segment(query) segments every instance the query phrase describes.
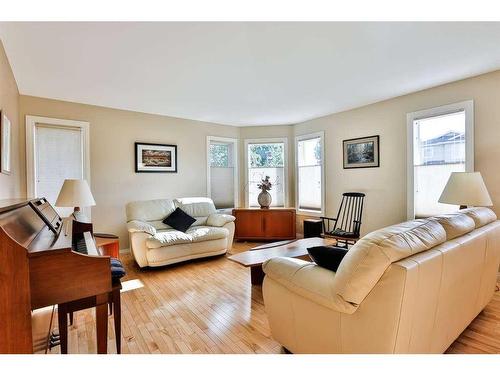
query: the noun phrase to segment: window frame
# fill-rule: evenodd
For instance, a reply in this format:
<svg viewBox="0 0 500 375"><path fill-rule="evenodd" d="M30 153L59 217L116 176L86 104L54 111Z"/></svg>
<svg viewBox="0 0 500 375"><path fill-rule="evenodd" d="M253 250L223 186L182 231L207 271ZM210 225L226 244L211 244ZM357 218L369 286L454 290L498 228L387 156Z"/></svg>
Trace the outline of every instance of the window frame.
<svg viewBox="0 0 500 375"><path fill-rule="evenodd" d="M318 132L310 133L302 135L295 136L295 204L297 213L306 215L311 216L324 216L325 214L326 203L325 172L325 154L324 141L325 135L323 130ZM299 177L298 154L298 146L300 141L302 141L317 138L320 137L321 151L321 211L309 210L301 209L299 203Z"/></svg>
<svg viewBox="0 0 500 375"><path fill-rule="evenodd" d="M207 197L211 198L211 175L210 154L209 156L211 142L233 144L233 161L234 174L233 178L234 188L234 208L239 207L239 165L238 140L237 138L233 138L214 136L207 136L206 141L206 154L207 186L206 184Z"/></svg>
<svg viewBox="0 0 500 375"><path fill-rule="evenodd" d="M244 187L245 195L245 207L248 208L250 207L249 202L249 195L248 166L248 145L251 144L284 143L284 187L283 191L284 197L284 206L285 208L289 206L289 187L288 166L289 162L288 155L288 138L284 137L279 137L277 138L256 138L244 139L244 167L245 189Z"/></svg>
<svg viewBox="0 0 500 375"><path fill-rule="evenodd" d="M412 221L415 217L414 196L414 164L413 125L414 121L426 118L441 116L458 112L464 111L465 117L465 172L474 172L474 100L468 100L460 102L454 103L413 112L407 114L407 219Z"/></svg>

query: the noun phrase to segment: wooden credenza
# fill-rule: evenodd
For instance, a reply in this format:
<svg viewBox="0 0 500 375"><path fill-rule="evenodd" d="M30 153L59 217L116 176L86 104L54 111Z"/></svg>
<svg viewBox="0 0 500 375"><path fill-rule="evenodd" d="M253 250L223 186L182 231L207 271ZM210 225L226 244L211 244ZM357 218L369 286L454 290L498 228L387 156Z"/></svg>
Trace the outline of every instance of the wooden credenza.
<svg viewBox="0 0 500 375"><path fill-rule="evenodd" d="M284 240L296 238L296 211L292 208L273 208L269 209L249 208L238 208L233 210L233 214L236 218L235 223L235 240Z"/></svg>

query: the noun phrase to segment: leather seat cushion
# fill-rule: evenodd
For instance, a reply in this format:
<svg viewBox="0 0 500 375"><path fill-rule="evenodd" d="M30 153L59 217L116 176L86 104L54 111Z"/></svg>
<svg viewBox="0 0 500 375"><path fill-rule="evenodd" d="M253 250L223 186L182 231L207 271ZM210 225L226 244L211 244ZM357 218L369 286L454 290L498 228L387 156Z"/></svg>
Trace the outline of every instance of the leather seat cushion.
<svg viewBox="0 0 500 375"><path fill-rule="evenodd" d="M146 240L146 246L150 249L154 249L162 247L195 242L200 242L220 239L224 239L229 235L229 231L225 228L200 226L189 228L186 233L185 233L172 229L157 232L156 235Z"/></svg>
<svg viewBox="0 0 500 375"><path fill-rule="evenodd" d="M136 220L147 222L154 221L161 221L172 212L175 210L174 202L170 199L156 199L154 200L136 201L128 203L126 209L127 221Z"/></svg>
<svg viewBox="0 0 500 375"><path fill-rule="evenodd" d="M190 197L188 198L178 198L174 200L175 206L180 208L183 211L196 219L193 226L199 226L206 225L207 219L211 214L216 213L216 209L214 203L210 198L200 197Z"/></svg>

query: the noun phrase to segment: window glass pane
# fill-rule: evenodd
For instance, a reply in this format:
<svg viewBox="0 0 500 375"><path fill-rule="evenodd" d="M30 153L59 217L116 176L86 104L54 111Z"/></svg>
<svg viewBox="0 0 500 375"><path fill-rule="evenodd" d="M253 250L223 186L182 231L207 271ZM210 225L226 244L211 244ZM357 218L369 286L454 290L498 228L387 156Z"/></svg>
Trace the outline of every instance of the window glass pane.
<svg viewBox="0 0 500 375"><path fill-rule="evenodd" d="M211 197L217 209L230 208L234 207L235 188L234 183L235 178L234 173L235 173L233 159L233 144L229 143L211 142L209 146L210 174L210 187Z"/></svg>
<svg viewBox="0 0 500 375"><path fill-rule="evenodd" d="M300 166L321 165L321 140L319 137L311 139L303 140L298 142L298 159L298 165Z"/></svg>
<svg viewBox="0 0 500 375"><path fill-rule="evenodd" d="M284 167L284 143L273 143L269 144L248 144L248 163L250 168L257 168L280 167Z"/></svg>
<svg viewBox="0 0 500 375"><path fill-rule="evenodd" d="M215 143L211 143L209 152L210 156L210 165L213 167L229 167L229 145L227 144Z"/></svg>
<svg viewBox="0 0 500 375"><path fill-rule="evenodd" d="M322 199L322 173L321 166L322 162L321 157L321 138L316 138L298 141L297 145L298 181L298 203L299 209L317 211L321 211Z"/></svg>
<svg viewBox="0 0 500 375"><path fill-rule="evenodd" d="M416 120L413 122L414 146L414 204L416 217L425 217L457 211L458 206L437 203L451 172L465 172L465 111L455 113Z"/></svg>
<svg viewBox="0 0 500 375"><path fill-rule="evenodd" d="M285 161L284 148L284 143L260 143L258 144L248 144L247 153L248 151L248 198L250 207L259 207L257 198L261 190L256 186L268 175L272 184L272 188L269 192L272 198L271 207L284 207L284 194L285 186L284 165Z"/></svg>

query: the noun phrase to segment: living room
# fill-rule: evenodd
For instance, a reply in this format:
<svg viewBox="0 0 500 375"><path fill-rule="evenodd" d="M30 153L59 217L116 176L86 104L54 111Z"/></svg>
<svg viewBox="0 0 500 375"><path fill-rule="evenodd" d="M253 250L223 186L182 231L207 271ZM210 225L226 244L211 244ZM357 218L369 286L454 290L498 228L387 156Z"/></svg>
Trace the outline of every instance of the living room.
<svg viewBox="0 0 500 375"><path fill-rule="evenodd" d="M5 354L90 354L437 354L500 354L500 223L497 219L500 197L499 152L500 126L500 22L413 22L401 22L198 22L99 22L88 17L79 22L0 21L0 108L1 112L0 255L2 293L0 353Z"/></svg>

